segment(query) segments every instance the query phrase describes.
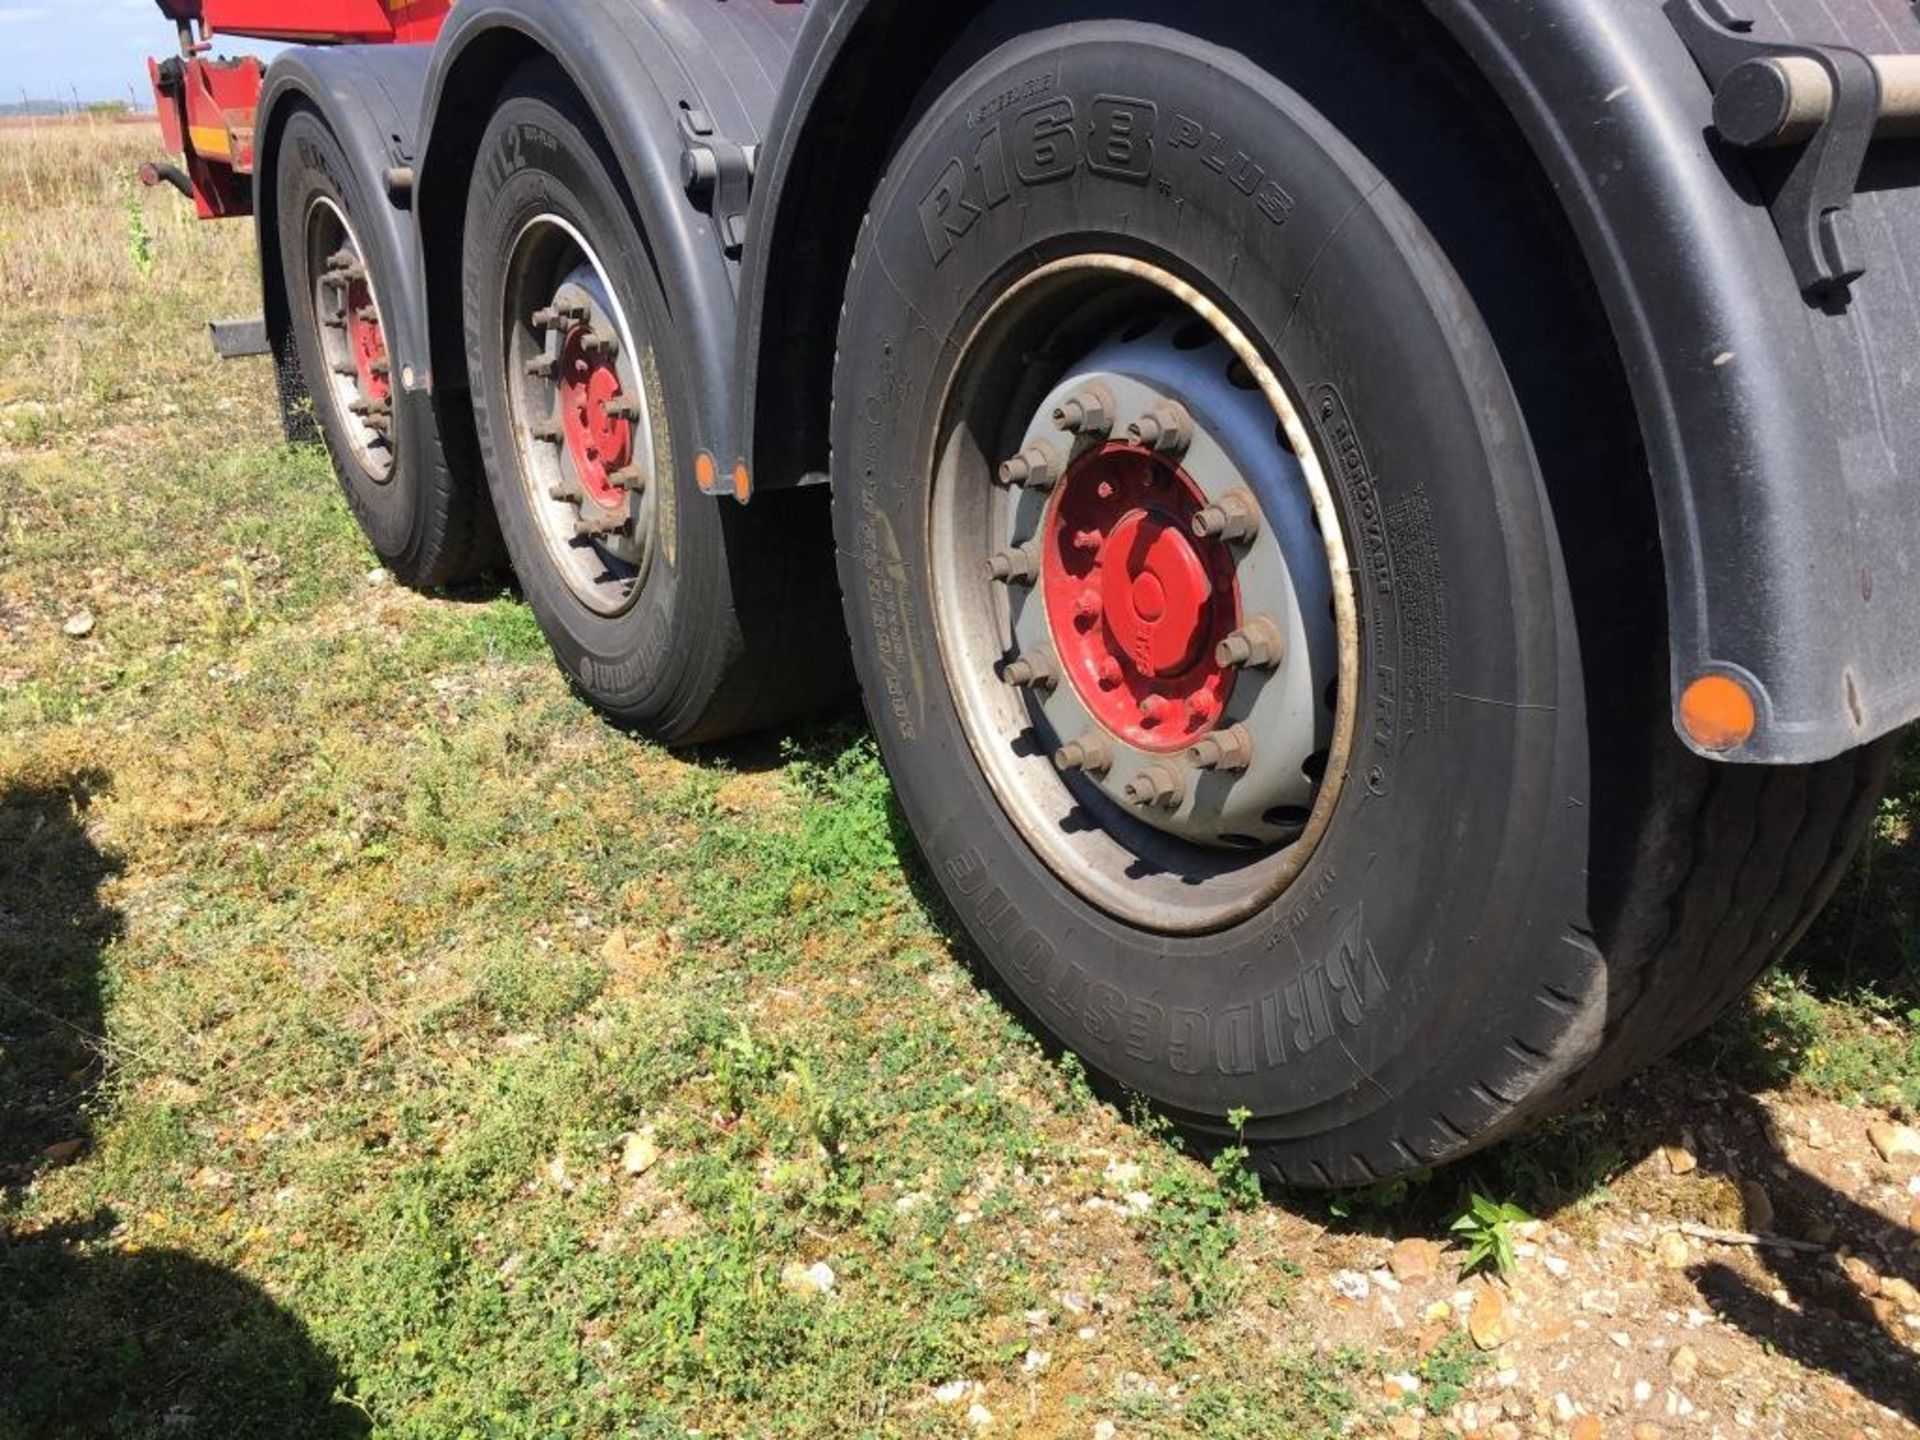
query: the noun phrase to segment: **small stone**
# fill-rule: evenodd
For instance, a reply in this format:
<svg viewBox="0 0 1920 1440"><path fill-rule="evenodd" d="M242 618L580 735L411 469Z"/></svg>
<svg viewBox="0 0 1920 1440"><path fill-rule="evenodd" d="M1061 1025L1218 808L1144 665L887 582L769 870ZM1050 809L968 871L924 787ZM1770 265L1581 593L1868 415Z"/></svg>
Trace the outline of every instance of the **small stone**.
<svg viewBox="0 0 1920 1440"><path fill-rule="evenodd" d="M79 1158L86 1148L86 1141L81 1138L73 1138L52 1143L43 1149L43 1156L53 1166L64 1166L72 1163Z"/></svg>
<svg viewBox="0 0 1920 1440"><path fill-rule="evenodd" d="M1824 1124L1817 1116L1808 1116L1806 1124L1806 1142L1811 1149L1822 1150L1830 1148L1833 1142L1833 1137Z"/></svg>
<svg viewBox="0 0 1920 1440"><path fill-rule="evenodd" d="M1571 1430L1571 1440L1602 1440L1603 1432L1602 1422L1595 1416L1587 1415L1575 1420Z"/></svg>
<svg viewBox="0 0 1920 1440"><path fill-rule="evenodd" d="M1338 1297L1358 1303L1368 1299L1372 1288L1371 1282L1365 1275L1349 1270L1342 1270L1334 1273L1329 1280L1330 1286Z"/></svg>
<svg viewBox="0 0 1920 1440"><path fill-rule="evenodd" d="M1675 1380L1683 1384L1690 1383L1698 1373L1700 1363L1698 1354L1689 1346L1683 1345L1675 1350L1669 1361L1669 1372Z"/></svg>
<svg viewBox="0 0 1920 1440"><path fill-rule="evenodd" d="M962 1379L948 1382L936 1387L933 1393L936 1403L945 1406L956 1405L973 1393L976 1387L974 1382Z"/></svg>
<svg viewBox="0 0 1920 1440"><path fill-rule="evenodd" d="M1476 1346L1483 1351L1492 1351L1507 1343L1514 1335L1514 1323L1505 1292L1495 1285L1485 1283L1474 1297L1468 1319L1469 1333Z"/></svg>
<svg viewBox="0 0 1920 1440"><path fill-rule="evenodd" d="M1920 1158L1920 1132L1910 1126L1879 1122L1869 1126L1867 1134L1870 1143L1883 1160L1891 1164L1900 1159Z"/></svg>
<svg viewBox="0 0 1920 1440"><path fill-rule="evenodd" d="M1881 1279L1880 1294L1892 1303L1902 1315L1920 1313L1920 1292L1911 1282L1900 1276L1888 1276Z"/></svg>
<svg viewBox="0 0 1920 1440"><path fill-rule="evenodd" d="M1388 1399L1398 1399L1417 1394L1420 1388L1420 1381L1410 1373L1402 1372L1385 1376L1384 1389Z"/></svg>
<svg viewBox="0 0 1920 1440"><path fill-rule="evenodd" d="M1685 1176L1693 1173L1698 1169L1699 1161L1689 1144L1682 1144L1665 1147L1663 1152L1670 1174L1677 1176Z"/></svg>
<svg viewBox="0 0 1920 1440"><path fill-rule="evenodd" d="M1742 1180L1738 1186L1745 1223L1749 1230L1760 1233L1770 1233L1775 1220L1775 1209L1769 1193L1758 1181Z"/></svg>
<svg viewBox="0 0 1920 1440"><path fill-rule="evenodd" d="M1153 1204L1152 1196L1148 1193L1143 1191L1134 1191L1128 1193L1124 1198L1129 1209L1136 1213L1144 1213L1152 1208Z"/></svg>
<svg viewBox="0 0 1920 1440"><path fill-rule="evenodd" d="M1522 1440L1523 1433L1519 1425L1510 1420L1495 1422L1487 1431L1488 1440Z"/></svg>
<svg viewBox="0 0 1920 1440"><path fill-rule="evenodd" d="M1692 1261L1691 1247L1685 1237L1677 1231L1666 1231L1661 1234L1655 1245L1655 1259L1664 1268L1678 1270L1686 1268Z"/></svg>
<svg viewBox="0 0 1920 1440"><path fill-rule="evenodd" d="M972 1429L979 1430L984 1430L992 1426L994 1417L989 1409L983 1404L976 1402L969 1407L967 1415L967 1422Z"/></svg>
<svg viewBox="0 0 1920 1440"><path fill-rule="evenodd" d="M83 609L68 617L63 626L63 631L68 637L76 639L84 638L92 633L96 624L95 618L90 611Z"/></svg>
<svg viewBox="0 0 1920 1440"><path fill-rule="evenodd" d="M622 1168L629 1175L637 1176L645 1173L657 1163L659 1154L656 1138L652 1127L647 1127L623 1137Z"/></svg>
<svg viewBox="0 0 1920 1440"><path fill-rule="evenodd" d="M1404 1413L1393 1417L1390 1423L1390 1431L1396 1440L1418 1440L1421 1433L1420 1421L1416 1416Z"/></svg>
<svg viewBox="0 0 1920 1440"><path fill-rule="evenodd" d="M1570 1396L1563 1392L1559 1392L1552 1398L1551 1405L1555 1417L1563 1423L1571 1422L1576 1416L1578 1412Z"/></svg>
<svg viewBox="0 0 1920 1440"><path fill-rule="evenodd" d="M1650 1402L1653 1397L1653 1385L1648 1381L1643 1379L1636 1382L1633 1388L1633 1400L1636 1405L1644 1405Z"/></svg>
<svg viewBox="0 0 1920 1440"><path fill-rule="evenodd" d="M1117 1440L1118 1432L1117 1426L1111 1420L1101 1420L1094 1425L1092 1440Z"/></svg>
<svg viewBox="0 0 1920 1440"><path fill-rule="evenodd" d="M1659 1426L1650 1422L1643 1421L1635 1425L1632 1432L1632 1440L1662 1440L1663 1432Z"/></svg>
<svg viewBox="0 0 1920 1440"><path fill-rule="evenodd" d="M833 1293L838 1277L831 1267L822 1261L805 1267L798 1262L791 1262L781 1271L781 1283L789 1292L803 1296L825 1296Z"/></svg>
<svg viewBox="0 0 1920 1440"><path fill-rule="evenodd" d="M1394 1246L1388 1257L1388 1270L1403 1283L1418 1284L1432 1280L1439 1272L1443 1253L1441 1247L1431 1240L1410 1236Z"/></svg>
<svg viewBox="0 0 1920 1440"><path fill-rule="evenodd" d="M371 588L378 588L392 583L393 577L389 571L382 567L371 570L365 575L365 582Z"/></svg>
<svg viewBox="0 0 1920 1440"><path fill-rule="evenodd" d="M1024 1372L1029 1374L1036 1373L1049 1367L1052 1359L1051 1352L1033 1349L1029 1349L1024 1359L1022 1367Z"/></svg>

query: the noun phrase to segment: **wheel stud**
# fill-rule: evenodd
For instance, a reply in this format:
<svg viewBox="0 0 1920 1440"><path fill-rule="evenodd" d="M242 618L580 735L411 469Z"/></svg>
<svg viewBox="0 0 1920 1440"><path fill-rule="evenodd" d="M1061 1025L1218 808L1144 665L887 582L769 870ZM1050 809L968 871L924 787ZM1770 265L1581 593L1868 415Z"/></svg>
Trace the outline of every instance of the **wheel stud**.
<svg viewBox="0 0 1920 1440"><path fill-rule="evenodd" d="M1076 619L1084 626L1090 626L1099 620L1104 610L1103 600L1097 588L1089 587L1080 592L1074 599L1073 609Z"/></svg>
<svg viewBox="0 0 1920 1440"><path fill-rule="evenodd" d="M560 426L550 423L540 423L530 427L531 438L538 442L557 445L562 442L564 436Z"/></svg>
<svg viewBox="0 0 1920 1440"><path fill-rule="evenodd" d="M1235 490L1196 515L1191 523L1193 532L1197 538L1217 538L1236 543L1249 543L1258 536L1260 525L1260 514L1257 501L1246 490Z"/></svg>
<svg viewBox="0 0 1920 1440"><path fill-rule="evenodd" d="M1244 725L1237 725L1204 738L1189 751L1189 761L1198 769L1205 771L1217 770L1232 773L1241 773L1250 768L1253 757L1251 734Z"/></svg>
<svg viewBox="0 0 1920 1440"><path fill-rule="evenodd" d="M1009 686L1051 692L1058 685L1058 673L1049 654L1042 651L1029 656L1022 656L1006 664L1002 671L1002 678Z"/></svg>
<svg viewBox="0 0 1920 1440"><path fill-rule="evenodd" d="M389 378L391 374L391 365L389 360L379 359L370 363L369 372L374 377L384 379Z"/></svg>
<svg viewBox="0 0 1920 1440"><path fill-rule="evenodd" d="M1261 616L1231 634L1216 649L1216 662L1224 668L1276 669L1286 658L1287 643L1284 635L1272 620Z"/></svg>
<svg viewBox="0 0 1920 1440"><path fill-rule="evenodd" d="M359 373L356 365L350 361L333 362L331 369L335 375L345 378L357 378Z"/></svg>
<svg viewBox="0 0 1920 1440"><path fill-rule="evenodd" d="M1052 414L1053 424L1062 431L1097 441L1110 435L1115 423L1115 405L1111 395L1104 386L1093 385L1068 397Z"/></svg>
<svg viewBox="0 0 1920 1440"><path fill-rule="evenodd" d="M1191 446L1194 428L1190 413L1179 402L1167 401L1156 406L1129 427L1128 435L1132 443L1174 460L1181 458Z"/></svg>
<svg viewBox="0 0 1920 1440"><path fill-rule="evenodd" d="M349 412L362 419L384 419L391 415L391 402L361 399L356 399L348 405Z"/></svg>
<svg viewBox="0 0 1920 1440"><path fill-rule="evenodd" d="M1072 538L1073 548L1086 553L1098 553L1105 542L1105 537L1100 531L1089 529L1076 532Z"/></svg>
<svg viewBox="0 0 1920 1440"><path fill-rule="evenodd" d="M583 503L585 497L582 489L572 477L568 476L550 488L548 492L551 499L557 502L573 504L577 506Z"/></svg>
<svg viewBox="0 0 1920 1440"><path fill-rule="evenodd" d="M635 423L641 419L641 408L639 403L632 399L616 399L606 403L603 410L610 419Z"/></svg>
<svg viewBox="0 0 1920 1440"><path fill-rule="evenodd" d="M528 375L533 378L551 380L557 376L559 365L559 358L549 355L543 355L529 359L525 368Z"/></svg>
<svg viewBox="0 0 1920 1440"><path fill-rule="evenodd" d="M1000 483L1008 487L1029 489L1043 493L1051 490L1057 485L1061 471L1058 451L1051 445L1041 443L1030 447L1017 456L1004 463L998 472Z"/></svg>
<svg viewBox="0 0 1920 1440"><path fill-rule="evenodd" d="M576 325L585 323L589 316L584 306L571 304L564 304L540 309L533 314L532 323L535 328L565 333Z"/></svg>
<svg viewBox="0 0 1920 1440"><path fill-rule="evenodd" d="M1112 768L1112 750L1105 739L1095 732L1091 732L1061 747L1053 757L1056 769L1062 773L1084 772L1096 776L1107 774Z"/></svg>
<svg viewBox="0 0 1920 1440"><path fill-rule="evenodd" d="M588 540L624 533L630 530L632 523L631 515L616 512L601 516L582 516L575 526L575 539Z"/></svg>
<svg viewBox="0 0 1920 1440"><path fill-rule="evenodd" d="M326 268L329 273L345 270L356 263L356 257L352 251L347 249L342 249L329 256L326 261Z"/></svg>
<svg viewBox="0 0 1920 1440"><path fill-rule="evenodd" d="M1157 694L1147 696L1140 704L1143 725L1148 728L1157 728L1169 718L1175 706L1165 697Z"/></svg>
<svg viewBox="0 0 1920 1440"><path fill-rule="evenodd" d="M1125 797L1131 803L1142 808L1154 808L1169 811L1177 809L1186 798L1186 779L1182 772L1169 765L1157 764L1149 766L1125 786Z"/></svg>
<svg viewBox="0 0 1920 1440"><path fill-rule="evenodd" d="M649 483L647 475L636 466L629 466L610 473L608 477L610 483L630 493L639 493L644 491Z"/></svg>
<svg viewBox="0 0 1920 1440"><path fill-rule="evenodd" d="M1110 691L1119 687L1124 676L1118 661L1109 656L1101 659L1098 663L1097 679L1101 689Z"/></svg>
<svg viewBox="0 0 1920 1440"><path fill-rule="evenodd" d="M1041 568L1037 542L1030 542L1023 546L998 552L989 558L986 565L988 578L1002 583L1032 585L1037 579Z"/></svg>
<svg viewBox="0 0 1920 1440"><path fill-rule="evenodd" d="M620 351L619 339L612 332L596 329L587 332L582 338L581 344L584 353L593 359L611 359L617 357Z"/></svg>

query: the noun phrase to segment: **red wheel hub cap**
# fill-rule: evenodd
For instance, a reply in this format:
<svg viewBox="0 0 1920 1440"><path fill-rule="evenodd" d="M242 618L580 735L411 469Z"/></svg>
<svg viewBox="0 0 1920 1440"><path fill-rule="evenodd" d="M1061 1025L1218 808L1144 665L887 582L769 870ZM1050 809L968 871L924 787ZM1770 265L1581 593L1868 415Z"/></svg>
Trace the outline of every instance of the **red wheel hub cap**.
<svg viewBox="0 0 1920 1440"><path fill-rule="evenodd" d="M578 326L568 334L563 345L558 375L561 418L566 443L582 488L589 499L605 508L618 508L628 503L629 493L611 477L631 465L633 456L633 426L628 420L609 414L608 406L623 397L622 385L611 357L592 354L586 348L587 327Z"/></svg>
<svg viewBox="0 0 1920 1440"><path fill-rule="evenodd" d="M1191 520L1208 504L1202 492L1176 466L1131 446L1113 443L1079 461L1064 477L1049 508L1043 562L1047 616L1064 672L1097 721L1132 746L1157 753L1183 749L1215 727L1231 694L1235 673L1218 665L1214 651L1239 625L1240 608L1233 556L1225 542L1194 538Z"/></svg>
<svg viewBox="0 0 1920 1440"><path fill-rule="evenodd" d="M387 368L388 354L383 331L367 280L351 281L346 290L347 333L352 359L362 394L372 401L385 402L391 398L391 378Z"/></svg>

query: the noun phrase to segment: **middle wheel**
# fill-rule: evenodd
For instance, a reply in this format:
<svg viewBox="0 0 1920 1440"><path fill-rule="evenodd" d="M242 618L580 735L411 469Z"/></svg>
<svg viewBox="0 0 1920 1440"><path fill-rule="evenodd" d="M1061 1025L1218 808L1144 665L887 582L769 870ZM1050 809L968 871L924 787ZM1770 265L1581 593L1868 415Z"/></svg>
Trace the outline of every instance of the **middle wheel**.
<svg viewBox="0 0 1920 1440"><path fill-rule="evenodd" d="M786 721L833 702L846 688L846 654L830 570L819 561L831 539L825 496L807 492L765 496L748 508L702 495L692 473L690 388L674 321L604 135L562 71L542 60L520 71L497 107L480 153L505 160L476 167L465 228L465 320L475 416L501 526L521 585L566 675L603 712L668 744L710 741Z"/></svg>

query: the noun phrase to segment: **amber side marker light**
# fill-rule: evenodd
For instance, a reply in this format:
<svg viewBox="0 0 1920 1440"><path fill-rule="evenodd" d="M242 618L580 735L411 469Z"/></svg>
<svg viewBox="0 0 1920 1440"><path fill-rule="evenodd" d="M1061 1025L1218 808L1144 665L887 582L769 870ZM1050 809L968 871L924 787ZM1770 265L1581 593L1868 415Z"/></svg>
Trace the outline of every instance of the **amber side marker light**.
<svg viewBox="0 0 1920 1440"><path fill-rule="evenodd" d="M1726 675L1707 675L1695 680L1684 692L1680 709L1681 724L1687 734L1700 748L1712 751L1734 750L1751 739L1757 727L1757 706L1748 689L1738 681Z"/></svg>

